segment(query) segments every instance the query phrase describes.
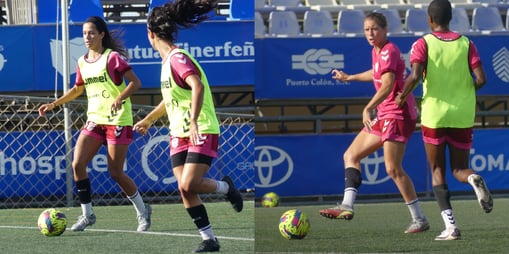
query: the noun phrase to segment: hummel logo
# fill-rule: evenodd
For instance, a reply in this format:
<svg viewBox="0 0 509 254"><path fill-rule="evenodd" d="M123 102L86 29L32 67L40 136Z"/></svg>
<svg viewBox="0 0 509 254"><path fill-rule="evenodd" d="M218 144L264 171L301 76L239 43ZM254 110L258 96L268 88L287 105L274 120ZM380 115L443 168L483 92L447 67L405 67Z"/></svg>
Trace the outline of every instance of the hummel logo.
<svg viewBox="0 0 509 254"><path fill-rule="evenodd" d="M384 122L382 132L385 132L390 122L389 120L384 120Z"/></svg>
<svg viewBox="0 0 509 254"><path fill-rule="evenodd" d="M179 63L186 64L187 60L184 56L183 54L175 54L175 56L179 58L178 61Z"/></svg>
<svg viewBox="0 0 509 254"><path fill-rule="evenodd" d="M444 211L445 215L446 215L449 222L449 223L454 224L455 224L454 215L453 217L452 211Z"/></svg>
<svg viewBox="0 0 509 254"><path fill-rule="evenodd" d="M114 135L117 137L119 137L121 134L123 127L121 126L116 126L115 128Z"/></svg>

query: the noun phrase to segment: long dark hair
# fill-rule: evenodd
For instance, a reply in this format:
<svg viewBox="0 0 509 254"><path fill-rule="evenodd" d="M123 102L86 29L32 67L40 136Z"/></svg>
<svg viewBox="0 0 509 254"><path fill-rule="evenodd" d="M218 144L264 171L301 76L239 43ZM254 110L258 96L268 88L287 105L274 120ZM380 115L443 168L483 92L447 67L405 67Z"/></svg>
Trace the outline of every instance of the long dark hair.
<svg viewBox="0 0 509 254"><path fill-rule="evenodd" d="M165 4L162 6L153 8L149 14L147 20L148 29L164 40L173 43L176 39L179 29L189 28L200 23L209 18L209 13L217 7L217 0L175 0Z"/></svg>
<svg viewBox="0 0 509 254"><path fill-rule="evenodd" d="M110 32L104 19L98 16L90 16L84 23L93 23L98 31L100 33L104 32L104 36L102 40L102 46L105 48L109 48L117 52L121 55L127 59L128 58L128 54L127 50L124 46L120 38L124 32L120 30L113 30Z"/></svg>

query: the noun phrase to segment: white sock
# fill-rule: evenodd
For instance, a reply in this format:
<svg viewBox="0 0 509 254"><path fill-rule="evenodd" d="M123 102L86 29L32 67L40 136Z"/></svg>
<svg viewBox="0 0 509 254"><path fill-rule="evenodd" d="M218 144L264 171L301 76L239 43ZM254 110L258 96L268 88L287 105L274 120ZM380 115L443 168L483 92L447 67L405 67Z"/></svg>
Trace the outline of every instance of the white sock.
<svg viewBox="0 0 509 254"><path fill-rule="evenodd" d="M216 191L218 193L224 194L228 193L229 187L228 183L224 181L218 181L220 180L216 181L216 186L217 184Z"/></svg>
<svg viewBox="0 0 509 254"><path fill-rule="evenodd" d="M413 220L420 219L424 218L424 216L419 202L418 199L415 199L406 204L411 214L411 216Z"/></svg>
<svg viewBox="0 0 509 254"><path fill-rule="evenodd" d="M344 189L344 195L342 203L342 205L348 206L352 208L353 208L355 202L357 191L357 189L351 187Z"/></svg>
<svg viewBox="0 0 509 254"><path fill-rule="evenodd" d="M214 239L215 241L215 237L213 233L211 225L209 223L209 225L203 228L199 229L199 232L203 240Z"/></svg>
<svg viewBox="0 0 509 254"><path fill-rule="evenodd" d="M146 212L145 211L146 209L145 204L141 196L137 190L136 193L133 195L132 196L128 196L128 198L133 205L136 211L137 215L141 215Z"/></svg>
<svg viewBox="0 0 509 254"><path fill-rule="evenodd" d="M88 203L86 204L81 204L82 214L82 215L89 216L93 214L94 214L92 207L92 203Z"/></svg>
<svg viewBox="0 0 509 254"><path fill-rule="evenodd" d="M457 225L456 225L454 216L453 211L452 209L449 209L441 211L441 215L445 225L446 230L447 229L453 229L457 228Z"/></svg>

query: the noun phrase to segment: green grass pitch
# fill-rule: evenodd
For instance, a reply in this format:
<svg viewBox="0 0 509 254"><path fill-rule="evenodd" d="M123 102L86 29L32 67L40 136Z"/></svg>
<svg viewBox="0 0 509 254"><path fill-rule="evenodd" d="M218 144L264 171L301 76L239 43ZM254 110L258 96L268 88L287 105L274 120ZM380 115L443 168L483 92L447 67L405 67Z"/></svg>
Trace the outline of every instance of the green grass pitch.
<svg viewBox="0 0 509 254"><path fill-rule="evenodd" d="M275 208L256 207L255 212L255 247L256 253L448 253L509 253L508 231L509 227L509 198L495 198L493 212L485 214L473 196L472 199L452 200L452 205L455 213L456 221L462 234L462 239L454 241L437 241L433 239L444 229L443 222L440 216L438 206L434 200L421 202L423 210L430 223L431 227L429 231L417 234L403 234L410 221L410 214L404 202L360 203L355 206L355 215L353 220L349 221L328 219L319 215L318 210L336 205L335 204L305 205L282 204ZM299 209L306 213L310 221L310 230L307 236L301 240L286 240L280 234L278 228L278 220L283 212L290 209Z"/></svg>
<svg viewBox="0 0 509 254"><path fill-rule="evenodd" d="M199 234L194 224L188 215L182 204L165 204L163 205L153 205L152 224L150 231L141 233L136 232L137 223L136 214L132 206L95 206L94 210L97 216L97 223L82 232L70 232L70 227L76 220L81 211L80 207L64 208L58 208L65 213L68 220L67 230L60 236L54 237L46 237L37 230L37 218L44 209L0 209L0 252L12 254L25 253L34 254L38 253L51 254L69 253L78 254L111 254L120 253L124 254L139 253L192 253L201 241ZM245 201L244 210L240 213L234 212L229 202L205 203L214 232L221 245L221 253L254 253L254 201Z"/></svg>

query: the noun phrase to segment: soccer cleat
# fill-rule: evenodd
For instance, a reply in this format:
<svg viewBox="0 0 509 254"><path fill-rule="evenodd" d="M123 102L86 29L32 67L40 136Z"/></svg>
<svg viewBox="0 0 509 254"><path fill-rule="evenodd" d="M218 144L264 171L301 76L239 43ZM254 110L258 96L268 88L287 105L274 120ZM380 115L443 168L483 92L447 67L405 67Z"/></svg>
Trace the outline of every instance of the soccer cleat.
<svg viewBox="0 0 509 254"><path fill-rule="evenodd" d="M222 180L226 182L227 183L229 187L228 192L226 195L226 199L232 204L233 209L237 212L241 212L243 208L243 199L240 193L235 187L233 182L229 176L224 176Z"/></svg>
<svg viewBox="0 0 509 254"><path fill-rule="evenodd" d="M404 232L405 233L418 233L422 232L427 231L430 227L429 223L425 217L424 218L420 218L412 221L408 227Z"/></svg>
<svg viewBox="0 0 509 254"><path fill-rule="evenodd" d="M476 174L473 174L468 177L468 181L469 183L473 188L477 197L478 201L480 205L486 213L490 213L492 211L493 207L493 200L489 191L485 183L485 182L481 176Z"/></svg>
<svg viewBox="0 0 509 254"><path fill-rule="evenodd" d="M72 225L71 230L72 231L82 231L88 226L94 225L96 221L96 217L95 214L91 214L90 216L80 215L76 223Z"/></svg>
<svg viewBox="0 0 509 254"><path fill-rule="evenodd" d="M434 239L436 240L456 240L461 238L461 234L458 228L453 228L455 229L447 229L441 232L441 234Z"/></svg>
<svg viewBox="0 0 509 254"><path fill-rule="evenodd" d="M149 204L145 204L146 209L144 214L138 215L137 218L138 222L138 226L137 231L140 232L144 231L148 231L151 225L151 219L152 209L150 205Z"/></svg>
<svg viewBox="0 0 509 254"><path fill-rule="evenodd" d="M352 220L354 216L353 208L348 206L338 204L338 206L326 209L320 210L319 213L323 216L330 219L337 219Z"/></svg>
<svg viewBox="0 0 509 254"><path fill-rule="evenodd" d="M220 248L219 242L216 237L215 239L213 239L203 240L200 244L197 249L194 250L195 253L204 252L218 252Z"/></svg>

